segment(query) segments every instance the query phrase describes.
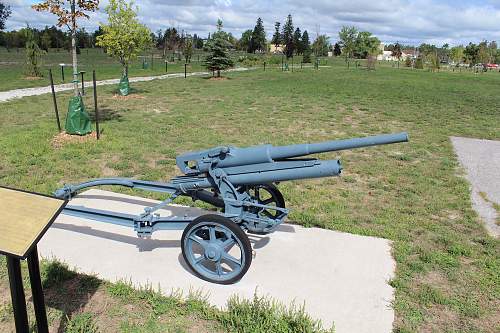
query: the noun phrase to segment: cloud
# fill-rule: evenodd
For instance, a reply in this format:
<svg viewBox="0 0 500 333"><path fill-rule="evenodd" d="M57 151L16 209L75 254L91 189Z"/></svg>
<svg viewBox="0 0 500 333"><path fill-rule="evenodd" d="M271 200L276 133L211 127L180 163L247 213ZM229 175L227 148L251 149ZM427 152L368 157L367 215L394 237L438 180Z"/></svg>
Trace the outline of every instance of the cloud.
<svg viewBox="0 0 500 333"><path fill-rule="evenodd" d="M335 0L313 0L309 1L297 0L280 1L270 0L136 0L139 10L139 19L154 31L174 26L189 33L196 33L203 36L214 30L217 19L221 18L224 23L224 29L239 37L243 31L253 28L258 17L263 18L268 38L272 35L275 21L283 22L289 13L293 16L294 25L308 31L313 38L317 33L326 34L336 41L339 29L344 25L353 25L360 29L372 32L382 40L388 42L419 43L423 42L439 44L445 43L456 44L488 40L500 40L500 0ZM12 15L7 22L7 29L18 29L28 24L38 27L55 24L56 20L52 15L44 13L36 13L29 7L34 1L22 0L2 0L11 5ZM103 9L108 1L102 1L99 12L92 14L90 21L83 20L81 24L88 29L95 29L99 23L107 20Z"/></svg>

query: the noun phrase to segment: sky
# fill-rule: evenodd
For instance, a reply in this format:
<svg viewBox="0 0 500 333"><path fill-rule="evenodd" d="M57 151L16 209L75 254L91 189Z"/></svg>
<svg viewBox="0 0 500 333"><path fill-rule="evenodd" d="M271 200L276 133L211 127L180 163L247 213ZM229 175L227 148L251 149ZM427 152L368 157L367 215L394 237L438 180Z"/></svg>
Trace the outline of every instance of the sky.
<svg viewBox="0 0 500 333"><path fill-rule="evenodd" d="M399 41L400 43L417 45L421 43L458 45L485 40L500 40L500 0L305 0L160 0L135 0L136 4L139 8L139 19L153 31L173 26L192 34L196 33L204 37L214 30L218 18L223 19L224 29L239 38L243 31L253 28L258 17L263 19L268 39L273 35L275 22L279 21L283 24L288 14L292 14L294 26L308 31L312 39L318 34L326 34L332 43L338 39L338 32L343 25L352 25L361 30L370 31L382 41L388 43ZM54 15L34 12L29 5L38 1L22 0L0 0L10 5L12 13L6 24L7 30L18 29L29 24L34 27L43 27L57 23ZM81 20L81 26L91 30L96 29L100 22L106 23L104 9L108 0L101 1L99 12L91 15L90 20Z"/></svg>

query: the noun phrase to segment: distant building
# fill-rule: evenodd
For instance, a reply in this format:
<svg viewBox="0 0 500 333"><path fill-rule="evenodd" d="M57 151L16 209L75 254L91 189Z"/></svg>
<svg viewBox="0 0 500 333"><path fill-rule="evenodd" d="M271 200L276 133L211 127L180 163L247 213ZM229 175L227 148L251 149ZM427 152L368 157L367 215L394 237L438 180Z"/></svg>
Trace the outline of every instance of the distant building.
<svg viewBox="0 0 500 333"><path fill-rule="evenodd" d="M381 43L379 46L380 55L377 55L377 60L390 61L399 61L396 57L392 55L392 51L387 51L386 52L384 43ZM400 60L404 61L408 58L412 59L416 59L418 56L418 51L414 49L403 49L402 52Z"/></svg>
<svg viewBox="0 0 500 333"><path fill-rule="evenodd" d="M270 45L269 52L271 53L278 54L282 54L284 49L284 46L279 44L276 46L275 44L271 43Z"/></svg>

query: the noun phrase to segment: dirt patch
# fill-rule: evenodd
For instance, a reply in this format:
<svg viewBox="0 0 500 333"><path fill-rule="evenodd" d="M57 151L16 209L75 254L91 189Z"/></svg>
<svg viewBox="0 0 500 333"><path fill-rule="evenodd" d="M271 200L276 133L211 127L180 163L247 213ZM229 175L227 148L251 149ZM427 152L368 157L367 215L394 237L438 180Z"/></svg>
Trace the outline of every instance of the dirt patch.
<svg viewBox="0 0 500 333"><path fill-rule="evenodd" d="M208 79L211 81L216 81L227 80L230 78L224 77L212 77Z"/></svg>
<svg viewBox="0 0 500 333"><path fill-rule="evenodd" d="M51 146L56 149L62 148L65 144L72 143L83 143L89 141L96 141L96 133L95 131L85 136L73 135L67 134L66 132L62 132L58 134L51 139Z"/></svg>
<svg viewBox="0 0 500 333"><path fill-rule="evenodd" d="M29 76L28 76L24 78L25 80L32 81L39 80L43 79L43 77Z"/></svg>
<svg viewBox="0 0 500 333"><path fill-rule="evenodd" d="M119 94L114 94L112 98L114 99L121 100L139 99L144 99L145 97L139 94L130 94L126 96L118 95Z"/></svg>

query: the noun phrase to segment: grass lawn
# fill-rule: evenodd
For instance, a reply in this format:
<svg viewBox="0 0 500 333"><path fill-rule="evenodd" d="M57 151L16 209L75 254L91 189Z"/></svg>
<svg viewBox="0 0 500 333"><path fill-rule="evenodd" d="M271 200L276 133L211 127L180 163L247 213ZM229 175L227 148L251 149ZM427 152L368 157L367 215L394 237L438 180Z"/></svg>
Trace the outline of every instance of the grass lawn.
<svg viewBox="0 0 500 333"><path fill-rule="evenodd" d="M71 53L61 49L58 53L54 48L42 57L41 66L43 78L27 78L24 72L24 68L25 56L24 49L12 49L8 53L5 48L0 48L0 72L2 76L0 83L0 91L30 87L47 86L50 84L48 70L52 69L55 84L68 83L72 81ZM119 78L122 72L121 66L117 60L108 56L100 49L82 49L81 53L78 57L78 71L87 71L84 75L84 80L88 81L92 80L92 70L95 69L98 80L114 78ZM145 58L148 65L147 69L142 68L142 58L138 59L131 64L129 68L129 76L148 76L165 74L165 63L158 50L154 55L153 62L153 66L151 66L151 54L145 54ZM203 64L203 54L194 54L192 60L187 69L190 72L205 71ZM175 73L184 72L184 58L180 61L176 58L174 62L171 62L169 57L169 62L167 66L168 73ZM62 77L60 63L65 63L64 72L65 80L62 82Z"/></svg>
<svg viewBox="0 0 500 333"><path fill-rule="evenodd" d="M500 325L500 242L488 236L471 206L468 182L463 177L449 139L451 135L500 140L500 76L497 72L481 75L382 68L372 72L340 66L332 66L315 71L310 68L293 72L257 71L230 74L228 79L217 81L197 78L135 83L136 94L127 99L113 98L114 86L99 87L100 107L106 119L101 125L103 130L102 141L70 144L56 150L50 143L57 130L49 95L32 97L0 104L0 184L49 193L66 182L77 182L96 177L119 176L153 180L166 180L177 173L174 158L178 153L225 144L243 146L265 143L278 145L345 138L407 130L410 135L410 143L324 154L323 159L340 157L345 167L342 177L279 184L289 205L293 210L289 218L293 223L386 238L394 241L393 255L397 263L396 278L389 283L396 289L394 332L498 332ZM63 321L66 328L80 321L126 332L147 331L211 331L213 326L223 331L261 332L249 324L266 322L266 313L253 310L251 305L235 301L236 310L225 313L217 312L198 299L160 298L154 293L130 290L126 284L113 285L69 272L52 284L48 282L48 300L52 325ZM12 324L4 262L0 262L0 291L0 331ZM85 294L74 306L57 306L78 290L93 290ZM54 262L43 265L46 276L50 272ZM85 100L89 109L92 104L89 93ZM291 330L291 320L280 326ZM69 96L61 93L60 103Z"/></svg>

